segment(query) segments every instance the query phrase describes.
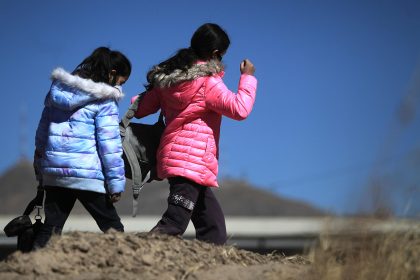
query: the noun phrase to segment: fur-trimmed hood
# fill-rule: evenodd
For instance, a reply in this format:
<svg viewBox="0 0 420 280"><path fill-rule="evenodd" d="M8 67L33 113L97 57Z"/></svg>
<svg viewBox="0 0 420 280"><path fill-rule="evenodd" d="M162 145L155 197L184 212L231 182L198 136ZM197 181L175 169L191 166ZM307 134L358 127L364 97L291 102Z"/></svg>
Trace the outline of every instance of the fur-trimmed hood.
<svg viewBox="0 0 420 280"><path fill-rule="evenodd" d="M153 86L161 88L167 88L182 82L194 80L200 77L211 76L217 74L222 74L224 70L224 65L218 60L211 60L206 62L200 62L194 65L186 71L178 69L169 74L163 73L163 69L157 65L152 68L151 73Z"/></svg>
<svg viewBox="0 0 420 280"><path fill-rule="evenodd" d="M100 83L74 75L61 68L57 68L52 71L51 78L53 82L49 93L45 101L45 106L50 106L57 107L64 110L72 110L85 104L97 100L104 100L113 99L117 101L121 99L124 95L120 90L105 83Z"/></svg>
<svg viewBox="0 0 420 280"><path fill-rule="evenodd" d="M57 80L71 87L79 89L83 91L87 94L91 95L99 99L109 99L113 98L114 99L119 100L123 97L123 93L116 88L109 85L105 83L101 83L95 82L89 79L85 79L75 75L69 73L62 68L57 68L52 71L51 78L53 80Z"/></svg>

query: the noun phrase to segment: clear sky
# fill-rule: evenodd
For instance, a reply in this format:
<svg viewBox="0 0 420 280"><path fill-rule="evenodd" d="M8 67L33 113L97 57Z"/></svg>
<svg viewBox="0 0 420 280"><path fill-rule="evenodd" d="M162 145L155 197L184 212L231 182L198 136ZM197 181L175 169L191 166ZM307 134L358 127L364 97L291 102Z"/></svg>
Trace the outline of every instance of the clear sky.
<svg viewBox="0 0 420 280"><path fill-rule="evenodd" d="M230 34L231 46L223 60L226 65L225 83L236 92L239 76L239 62L248 57L255 65L259 83L254 110L248 119L242 122L224 119L222 126L220 160L220 177L229 176L243 178L260 187L269 189L287 197L304 200L324 209L340 213L351 213L367 207L374 201L385 206L393 206L398 215L419 215L420 185L420 20L420 1L275 1L271 0L249 1L161 1L119 1L80 0L30 1L0 0L0 62L1 95L0 112L2 123L0 173L17 162L22 152L30 157L33 152L35 131L43 108L43 99L50 86L49 74L58 65L70 71L97 47L103 45L119 50L127 55L133 64L132 75L124 87L126 98L120 104L120 113L124 113L129 103L129 98L142 90L147 70L153 65L167 58L180 48L188 47L191 35L198 26L206 22L219 23Z"/></svg>

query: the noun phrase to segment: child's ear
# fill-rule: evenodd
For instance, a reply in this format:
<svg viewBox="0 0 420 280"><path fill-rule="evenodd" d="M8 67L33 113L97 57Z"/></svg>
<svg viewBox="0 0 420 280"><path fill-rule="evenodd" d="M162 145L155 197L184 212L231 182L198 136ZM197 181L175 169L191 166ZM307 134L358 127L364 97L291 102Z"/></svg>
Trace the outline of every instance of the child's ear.
<svg viewBox="0 0 420 280"><path fill-rule="evenodd" d="M109 76L109 82L112 86L113 83L115 83L116 79L116 69L115 71L114 69L110 71Z"/></svg>

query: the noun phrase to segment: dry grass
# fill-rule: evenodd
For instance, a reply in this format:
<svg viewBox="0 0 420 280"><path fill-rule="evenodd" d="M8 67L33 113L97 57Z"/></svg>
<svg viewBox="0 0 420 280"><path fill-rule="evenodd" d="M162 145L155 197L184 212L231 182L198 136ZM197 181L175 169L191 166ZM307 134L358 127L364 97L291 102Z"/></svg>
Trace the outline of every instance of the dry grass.
<svg viewBox="0 0 420 280"><path fill-rule="evenodd" d="M332 279L347 279L351 280L364 279L374 280L376 279L387 280L420 279L420 227L418 224L407 229L401 230L391 229L385 233L376 232L371 230L371 224L368 222L361 224L354 225L346 230L346 234L326 234L320 238L320 241L317 247L312 249L310 253L310 258L313 265L313 278L329 280Z"/></svg>

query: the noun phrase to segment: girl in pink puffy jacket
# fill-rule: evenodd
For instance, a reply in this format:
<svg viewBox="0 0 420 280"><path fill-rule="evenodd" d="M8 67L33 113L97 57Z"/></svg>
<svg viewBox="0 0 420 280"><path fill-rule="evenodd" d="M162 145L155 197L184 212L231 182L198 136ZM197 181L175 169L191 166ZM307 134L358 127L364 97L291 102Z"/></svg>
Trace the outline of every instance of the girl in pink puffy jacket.
<svg viewBox="0 0 420 280"><path fill-rule="evenodd" d="M255 100L257 81L253 75L255 70L253 64L247 59L241 62L240 67L241 76L237 93L231 92L222 81L224 68L221 61L230 44L229 37L221 27L215 24L207 23L198 28L192 37L190 47L180 50L172 57L153 67L147 74L148 85L147 92L137 108L136 117L141 118L162 109L167 125L161 139L157 155L157 175L162 179L167 178L170 185L167 210L152 231L172 235L183 235L191 219L194 225L197 239L217 244L224 244L227 237L224 215L218 202L212 191L211 187L218 187L217 177L218 171L219 138L222 115L237 120L243 120L250 114Z"/></svg>

